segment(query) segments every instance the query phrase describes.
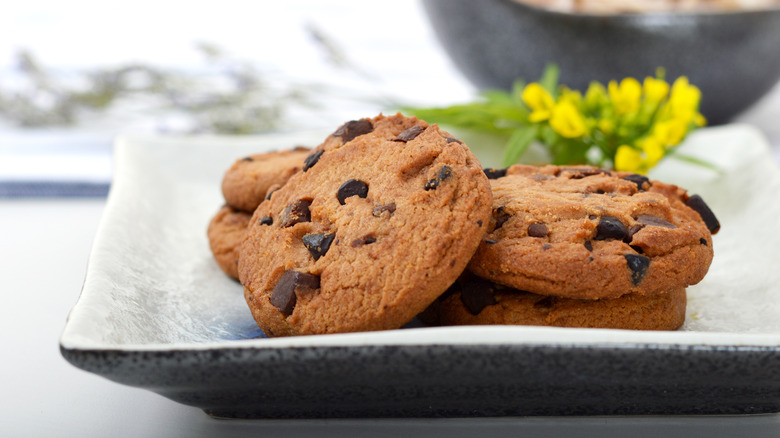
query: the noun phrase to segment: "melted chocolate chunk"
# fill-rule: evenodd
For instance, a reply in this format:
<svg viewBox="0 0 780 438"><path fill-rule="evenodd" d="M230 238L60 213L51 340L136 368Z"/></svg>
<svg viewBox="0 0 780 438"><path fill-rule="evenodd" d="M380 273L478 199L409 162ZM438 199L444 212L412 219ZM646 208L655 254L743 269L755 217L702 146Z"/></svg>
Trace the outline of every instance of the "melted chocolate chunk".
<svg viewBox="0 0 780 438"><path fill-rule="evenodd" d="M589 251L592 252L593 250L592 242L589 240L588 240L584 242L584 244L585 248Z"/></svg>
<svg viewBox="0 0 780 438"><path fill-rule="evenodd" d="M494 210L492 214L495 221L495 225L493 229L494 230L501 228L506 221L510 219L511 215L505 211L505 206L501 206Z"/></svg>
<svg viewBox="0 0 780 438"><path fill-rule="evenodd" d="M351 242L351 247L356 247L376 242L376 236L373 234L368 234L360 238L355 240Z"/></svg>
<svg viewBox="0 0 780 438"><path fill-rule="evenodd" d="M636 174L632 174L624 177L622 179L633 182L636 184L639 191L643 191L647 189L643 186L647 183L647 188L651 186L649 178L642 175Z"/></svg>
<svg viewBox="0 0 780 438"><path fill-rule="evenodd" d="M389 203L389 204L378 206L373 208L372 212L372 216L379 217L383 214L382 213L386 212L389 214L387 215L392 215L396 209L396 207L395 203Z"/></svg>
<svg viewBox="0 0 780 438"><path fill-rule="evenodd" d="M319 233L315 234L308 234L303 236L302 241L305 247L309 250L315 261L327 253L335 237L335 233Z"/></svg>
<svg viewBox="0 0 780 438"><path fill-rule="evenodd" d="M700 238L700 244L707 246L708 246L708 243L706 239L704 238Z"/></svg>
<svg viewBox="0 0 780 438"><path fill-rule="evenodd" d="M352 196L357 196L361 198L366 198L368 193L368 186L365 182L358 180L354 179L350 179L341 185L338 190L336 195L338 200L341 205L344 205L346 199Z"/></svg>
<svg viewBox="0 0 780 438"><path fill-rule="evenodd" d="M373 126L370 120L364 119L359 120L355 120L347 122L337 129L333 134L336 137L340 137L346 143L361 135L367 134L373 132Z"/></svg>
<svg viewBox="0 0 780 438"><path fill-rule="evenodd" d="M539 238L548 236L548 229L546 225L541 223L535 223L528 226L528 235L531 237L537 237Z"/></svg>
<svg viewBox="0 0 780 438"><path fill-rule="evenodd" d="M650 263L650 258L640 255L629 254L625 254L624 257L627 261L627 265L631 271L631 280L634 286L638 285L641 282L647 271L649 267Z"/></svg>
<svg viewBox="0 0 780 438"><path fill-rule="evenodd" d="M614 217L604 216L600 220L597 226L595 240L609 240L607 239L623 240L627 239L629 234L628 230L624 224L618 219Z"/></svg>
<svg viewBox="0 0 780 438"><path fill-rule="evenodd" d="M287 206L283 211L281 215L281 227L286 228L294 225L298 223L307 222L311 222L311 214L309 208L312 201L305 199L301 199Z"/></svg>
<svg viewBox="0 0 780 438"><path fill-rule="evenodd" d="M640 215L636 218L638 223L644 226L656 226L673 229L678 227L662 218L656 216L648 215Z"/></svg>
<svg viewBox="0 0 780 438"><path fill-rule="evenodd" d="M322 155L323 155L324 151L320 150L313 153L306 157L305 161L304 159L304 164L301 171L305 172L316 164Z"/></svg>
<svg viewBox="0 0 780 438"><path fill-rule="evenodd" d="M436 178L430 180L426 183L424 187L426 191L429 190L434 190L438 187L440 183L447 179L452 175L452 171L450 167L446 165L443 165L440 170Z"/></svg>
<svg viewBox="0 0 780 438"><path fill-rule="evenodd" d="M698 213L711 233L712 234L716 234L720 228L720 223L712 211L699 195L693 195L688 198L686 205Z"/></svg>
<svg viewBox="0 0 780 438"><path fill-rule="evenodd" d="M297 294L301 294L314 292L320 288L320 278L315 275L289 270L284 273L276 285L271 293L270 302L286 316L291 315L297 302Z"/></svg>
<svg viewBox="0 0 780 438"><path fill-rule="evenodd" d="M486 306L497 304L494 295L494 290L493 283L487 280L475 277L466 281L462 284L461 297L461 301L468 311L473 315L478 315Z"/></svg>
<svg viewBox="0 0 780 438"><path fill-rule="evenodd" d="M259 224L262 225L271 225L273 224L273 220L272 217L268 216L264 216L259 220Z"/></svg>
<svg viewBox="0 0 780 438"><path fill-rule="evenodd" d="M445 140L449 143L455 143L462 144L464 143L460 140L456 138L449 136L444 136Z"/></svg>
<svg viewBox="0 0 780 438"><path fill-rule="evenodd" d="M497 179L506 176L507 170L508 169L506 169L484 168L483 171L489 180L490 179Z"/></svg>
<svg viewBox="0 0 780 438"><path fill-rule="evenodd" d="M400 142L408 142L413 140L426 129L421 126L414 126L409 128L402 132L393 139L393 141Z"/></svg>

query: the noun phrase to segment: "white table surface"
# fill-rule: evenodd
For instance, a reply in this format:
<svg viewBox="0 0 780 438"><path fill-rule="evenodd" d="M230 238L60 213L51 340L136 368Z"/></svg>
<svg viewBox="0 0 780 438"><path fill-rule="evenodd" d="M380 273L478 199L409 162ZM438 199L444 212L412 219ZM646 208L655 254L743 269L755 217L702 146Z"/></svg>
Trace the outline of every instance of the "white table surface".
<svg viewBox="0 0 780 438"><path fill-rule="evenodd" d="M69 365L59 354L58 340L68 312L78 299L92 240L106 202L102 199L0 199L0 336L3 353L0 363L0 437L85 437L312 436L526 436L575 437L614 435L689 437L693 436L780 437L780 415L709 417L621 417L416 420L372 420L248 421L211 419L196 408L181 405L145 390L122 386ZM377 12L376 5L368 7L365 2L305 2L277 2L273 9L266 4L246 13L246 3L223 0L221 12L193 5L187 20L179 20L179 36L167 39L165 45L142 33L123 39L146 16L137 10L159 6L145 33L165 32L177 9L189 3L139 1L140 7L108 11L105 5L97 8L101 18L90 31L104 33L108 41L93 41L88 31L74 31L92 23L81 12L97 4L85 1L68 2L69 9L56 2L48 6L17 4L0 16L0 69L14 46L31 44L43 58L59 64L88 65L95 57L116 63L144 55L153 61L190 62L189 55L167 56L211 24L238 19L237 32L222 26L204 36L231 47L234 52L248 55L260 50L283 71L300 69L299 61L274 53L274 45L261 42L310 18L339 40L349 54L369 65L390 51L416 50L429 56L429 68L423 73L437 78L438 89L427 90L431 102L462 101L474 92L438 49L415 0L396 1L370 23L348 21L348 11L359 6ZM42 156L63 144L97 144L87 149L85 168L94 179L109 179L111 174L109 150L111 138L126 128L97 129L94 123L87 127L57 131L27 132L0 124L0 154L23 147L41 146ZM780 85L772 93L736 120L756 126L766 134L780 163ZM399 70L391 72L372 71L382 77L386 90L407 97L420 93L422 84L429 84ZM16 165L0 159L0 176L18 172ZM93 43L91 55L64 48ZM269 29L258 29L256 17L277 16L276 20L265 20ZM104 19L109 12L125 16L124 24ZM342 108L333 117L353 117L354 108ZM407 23L403 39L396 30L398 23ZM58 38L47 38L40 32L44 27ZM247 29L253 29L254 38L247 38ZM361 39L351 38L356 34L369 35ZM237 15L223 11L242 11Z"/></svg>

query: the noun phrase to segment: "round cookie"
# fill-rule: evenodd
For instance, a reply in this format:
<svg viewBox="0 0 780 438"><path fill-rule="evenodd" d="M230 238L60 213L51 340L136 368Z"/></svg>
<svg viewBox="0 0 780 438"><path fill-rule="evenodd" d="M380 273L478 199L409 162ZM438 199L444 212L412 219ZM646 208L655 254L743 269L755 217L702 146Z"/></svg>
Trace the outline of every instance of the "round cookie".
<svg viewBox="0 0 780 438"><path fill-rule="evenodd" d="M538 294L580 299L615 298L625 294L654 294L682 288L700 281L708 270L713 254L711 232L717 232L717 221L699 196L689 196L679 187L650 180L640 175L608 171L589 167L567 168L552 166L542 167L515 165L505 171L487 170L494 197L494 207L487 235L467 268L480 277L509 286Z"/></svg>
<svg viewBox="0 0 780 438"><path fill-rule="evenodd" d="M305 147L297 147L293 149L252 155L237 160L226 172L222 181L222 191L226 203L236 209L251 212L265 199L273 187L282 185L293 175L301 170L304 160L310 153L310 149Z"/></svg>
<svg viewBox="0 0 780 438"><path fill-rule="evenodd" d="M462 272L479 243L489 220L492 201L489 184L477 160L466 146L434 125L399 115L348 122L329 137L307 160L306 169L294 176L255 211L239 258L239 277L245 288L245 298L258 325L269 336L297 335L393 329L405 324L437 298Z"/></svg>
<svg viewBox="0 0 780 438"><path fill-rule="evenodd" d="M208 225L207 234L211 251L218 265L223 272L234 279L238 279L238 262L241 244L246 234L246 231L252 214L244 211L237 210L229 206L225 205L219 209Z"/></svg>
<svg viewBox="0 0 780 438"><path fill-rule="evenodd" d="M618 298L599 300L582 300L539 295L507 287L476 277L455 282L451 289L438 303L431 306L440 325L525 325L646 330L677 330L685 322L686 294L684 287L652 295L627 294Z"/></svg>

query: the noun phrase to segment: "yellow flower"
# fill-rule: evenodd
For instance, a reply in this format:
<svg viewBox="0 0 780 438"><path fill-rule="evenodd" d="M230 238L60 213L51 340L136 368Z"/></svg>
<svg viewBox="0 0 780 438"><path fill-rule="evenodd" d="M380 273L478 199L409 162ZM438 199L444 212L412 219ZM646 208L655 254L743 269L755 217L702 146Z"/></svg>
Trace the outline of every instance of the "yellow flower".
<svg viewBox="0 0 780 438"><path fill-rule="evenodd" d="M655 141L663 146L673 146L679 144L685 137L688 131L689 120L685 117L678 117L670 120L657 123L653 126L652 133L652 137Z"/></svg>
<svg viewBox="0 0 780 438"><path fill-rule="evenodd" d="M584 135L588 132L584 117L581 114L574 104L568 101L562 101L555 105L549 122L551 127L560 135L567 138L576 138Z"/></svg>
<svg viewBox="0 0 780 438"><path fill-rule="evenodd" d="M555 105L555 101L550 93L539 84L537 83L529 83L524 89L521 96L523 101L532 111L529 117L529 122L539 122L549 119L552 115L552 111Z"/></svg>
<svg viewBox="0 0 780 438"><path fill-rule="evenodd" d="M639 109L642 90L641 84L635 78L625 78L619 84L614 80L609 82L608 87L608 93L617 114L627 114L636 113Z"/></svg>
<svg viewBox="0 0 780 438"><path fill-rule="evenodd" d="M566 87L562 87L560 90L559 101L566 101L570 102L579 108L583 100L582 95L579 91L570 89Z"/></svg>
<svg viewBox="0 0 780 438"><path fill-rule="evenodd" d="M615 169L619 171L638 172L642 164L642 159L639 151L627 145L621 145L617 150L615 155L614 164Z"/></svg>
<svg viewBox="0 0 780 438"><path fill-rule="evenodd" d="M645 156L645 167L648 168L655 166L664 156L666 152L664 145L659 142L653 137L649 137L640 142L640 144Z"/></svg>
<svg viewBox="0 0 780 438"><path fill-rule="evenodd" d="M610 119L605 118L600 120L599 121L597 126L601 131L608 135L612 133L614 131L615 127L614 121Z"/></svg>
<svg viewBox="0 0 780 438"><path fill-rule="evenodd" d="M669 104L672 111L673 115L685 115L690 117L692 121L698 108L701 97L701 92L697 87L689 84L687 77L681 76L675 80L671 88L669 100Z"/></svg>
<svg viewBox="0 0 780 438"><path fill-rule="evenodd" d="M657 103L665 99L669 92L670 86L665 80L648 77L644 81L643 89L646 100L655 103Z"/></svg>

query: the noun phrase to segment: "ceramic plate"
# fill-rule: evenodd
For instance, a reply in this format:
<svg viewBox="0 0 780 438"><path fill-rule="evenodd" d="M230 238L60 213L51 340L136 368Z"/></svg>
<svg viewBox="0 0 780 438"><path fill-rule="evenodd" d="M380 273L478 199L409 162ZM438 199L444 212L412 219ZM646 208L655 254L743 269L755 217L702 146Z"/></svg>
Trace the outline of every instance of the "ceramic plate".
<svg viewBox="0 0 780 438"><path fill-rule="evenodd" d="M689 139L680 152L709 159L721 173L666 159L652 177L674 182L702 195L721 220L722 230L714 237L715 257L706 279L688 290L689 302L686 325L677 332L645 332L618 330L499 326L485 327L418 327L379 332L268 339L258 330L243 299L242 287L222 274L211 257L206 236L207 223L222 203L220 183L224 170L236 159L254 152L316 143L322 136L283 136L246 138L121 138L115 147L116 171L104 216L96 236L81 296L70 314L60 341L62 355L75 366L122 384L145 388L218 417L403 417L598 414L726 414L780 412L780 234L780 173L762 136L747 126L702 129Z"/></svg>

